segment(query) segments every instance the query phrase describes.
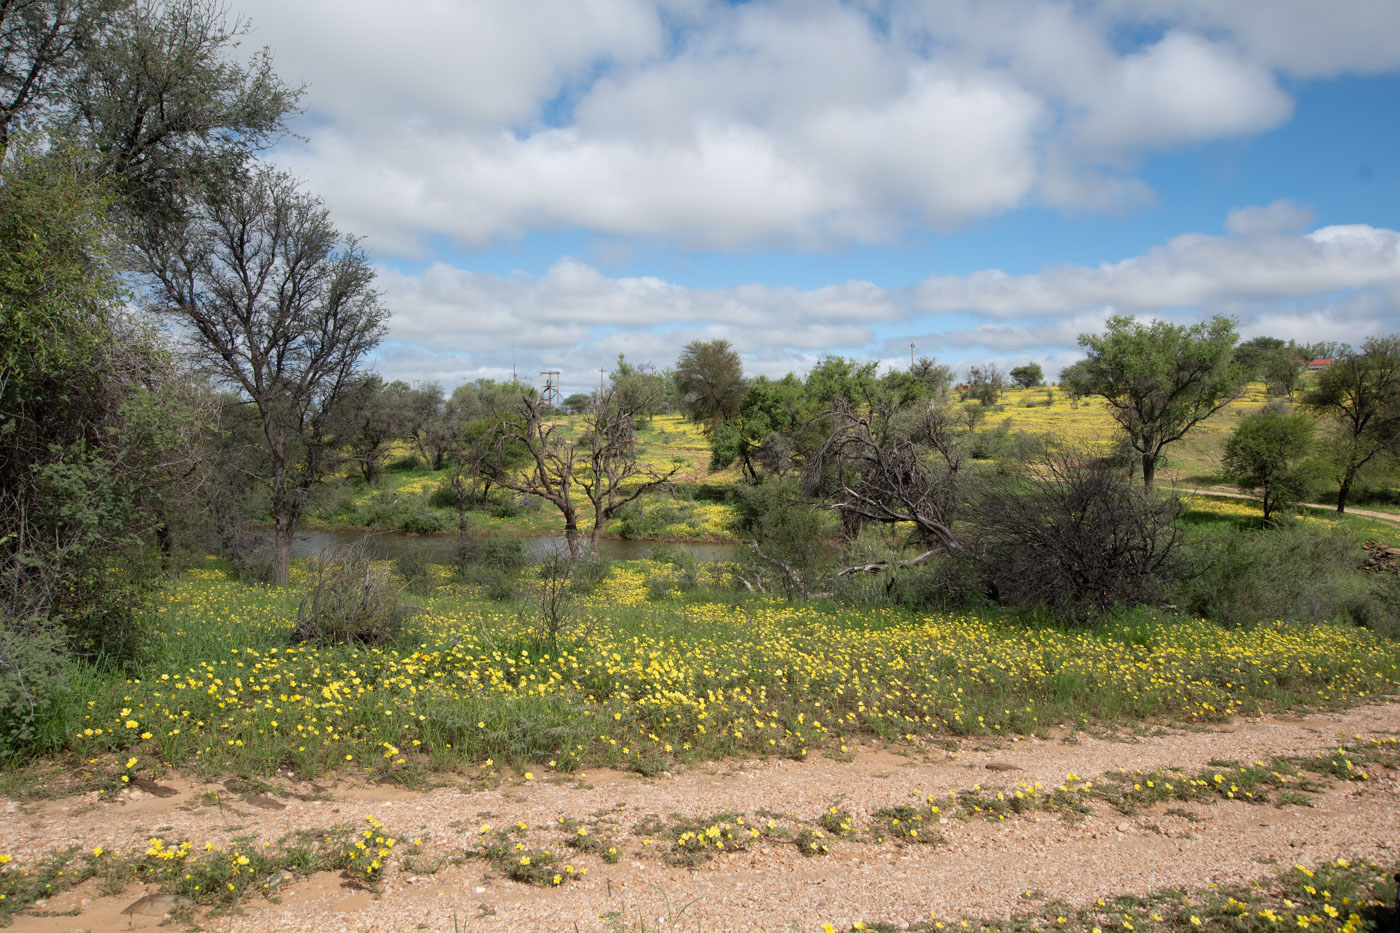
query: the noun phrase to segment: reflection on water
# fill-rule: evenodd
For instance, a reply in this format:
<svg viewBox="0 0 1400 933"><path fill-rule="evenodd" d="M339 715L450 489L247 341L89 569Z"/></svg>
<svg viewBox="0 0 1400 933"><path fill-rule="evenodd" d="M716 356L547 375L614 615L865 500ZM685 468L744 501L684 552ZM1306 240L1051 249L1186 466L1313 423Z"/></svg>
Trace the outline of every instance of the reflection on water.
<svg viewBox="0 0 1400 933"><path fill-rule="evenodd" d="M373 558L391 560L411 552L426 553L432 563L451 564L455 558L456 536L420 536L391 532L370 534L367 545ZM345 530L308 530L295 534L291 553L293 558L316 557L325 549L351 544L361 538L361 532ZM603 539L598 542L598 552L606 558L616 560L647 558L658 542L611 539ZM725 561L734 559L735 549L733 544L669 543L665 546L689 551L700 561ZM564 536L522 537L532 559L537 559L554 550L566 547ZM260 542L272 547L272 531L259 533Z"/></svg>

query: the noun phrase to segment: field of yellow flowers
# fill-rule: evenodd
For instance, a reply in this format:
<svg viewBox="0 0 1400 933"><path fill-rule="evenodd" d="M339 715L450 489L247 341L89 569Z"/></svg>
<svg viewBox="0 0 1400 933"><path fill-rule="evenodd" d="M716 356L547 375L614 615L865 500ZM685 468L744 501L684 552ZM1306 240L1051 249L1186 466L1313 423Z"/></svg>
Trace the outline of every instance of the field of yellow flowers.
<svg viewBox="0 0 1400 933"><path fill-rule="evenodd" d="M188 572L165 589L157 617L159 652L139 674L126 680L91 680L67 722L64 744L79 756L128 762L123 773L168 766L263 775L285 767L307 775L342 768L383 772L512 766L566 770L601 763L651 773L684 761L739 755L804 756L816 748L840 755L851 740L920 741L941 735L1030 733L1052 726L1149 720L1215 721L1260 709L1350 704L1393 691L1400 676L1400 644L1351 627L1270 625L1227 629L1207 622L1146 616L1087 630L968 615L917 615L904 611L800 606L731 594L667 595L667 567L647 561L620 564L578 611L578 625L592 634L551 651L533 636L528 613L445 586L423 600L425 608L398 643L380 647L294 645L290 640L299 592L238 583L213 566Z"/></svg>

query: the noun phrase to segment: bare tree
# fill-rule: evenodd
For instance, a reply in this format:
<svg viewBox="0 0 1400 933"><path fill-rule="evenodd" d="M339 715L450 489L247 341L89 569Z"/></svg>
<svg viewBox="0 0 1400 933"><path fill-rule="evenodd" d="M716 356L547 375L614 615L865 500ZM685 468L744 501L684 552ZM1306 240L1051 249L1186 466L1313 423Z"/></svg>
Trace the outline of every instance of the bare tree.
<svg viewBox="0 0 1400 933"><path fill-rule="evenodd" d="M343 241L320 200L300 192L291 178L265 169L233 189L211 192L188 224L166 228L142 241L143 257L160 296L153 303L185 325L192 356L213 378L236 389L257 408L268 462L268 483L276 540L272 577L276 583L287 583L293 534L304 509L307 492L330 470L336 461L334 430L346 394L360 381L359 360L380 341L387 315L372 287L373 269L353 240Z"/></svg>
<svg viewBox="0 0 1400 933"><path fill-rule="evenodd" d="M579 517L591 509L594 520L589 542L595 546L604 524L621 508L648 491L665 486L680 468L661 474L642 465L637 459L633 421L635 413L605 395L594 413L586 418L583 437L575 442L566 437L563 423L546 420L545 402L532 393L522 398L514 412L498 421L493 430L482 438L484 454L479 461L481 472L497 486L546 500L560 511L571 556L579 553ZM523 470L512 467L516 453L522 449L528 452Z"/></svg>
<svg viewBox="0 0 1400 933"><path fill-rule="evenodd" d="M833 508L841 513L848 526L868 522L912 524L917 542L923 550L914 563L944 552L960 550L965 546L953 529L954 517L963 499L961 467L963 458L953 437L952 420L944 409L931 407L920 413L912 425L896 427L889 416L880 412L860 413L844 408L832 413L836 426L830 438L809 465L807 474L809 489L824 481L834 483Z"/></svg>

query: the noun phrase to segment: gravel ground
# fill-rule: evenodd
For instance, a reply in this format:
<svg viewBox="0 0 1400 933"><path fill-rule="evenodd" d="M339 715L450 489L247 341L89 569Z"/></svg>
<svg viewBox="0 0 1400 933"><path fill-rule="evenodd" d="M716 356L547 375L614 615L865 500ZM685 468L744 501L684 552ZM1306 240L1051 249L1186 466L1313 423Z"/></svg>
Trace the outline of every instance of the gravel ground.
<svg viewBox="0 0 1400 933"><path fill-rule="evenodd" d="M911 924L936 916L1006 917L1058 898L1078 907L1113 894L1239 882L1274 875L1282 866L1337 857L1394 857L1400 845L1400 778L1388 771L1371 781L1331 785L1308 806L1275 807L1236 802L1153 808L1130 818L1102 806L1080 821L1038 812L997 822L952 819L940 826L946 845L909 847L831 840L829 856L803 859L792 845L766 840L693 869L668 865L632 831L647 814L705 818L720 812L788 814L810 820L838 801L862 824L879 807L910 803L914 796L1030 782L1057 785L1071 772L1089 778L1123 769L1203 769L1214 759L1250 761L1286 754L1311 754L1361 739L1400 734L1400 702L1333 713L1241 720L1215 729L1006 741L995 747L970 739L949 747L857 750L851 760L764 760L709 764L650 779L605 770L570 776L547 773L482 790L450 785L425 792L351 781L318 785L283 781L287 795L246 795L220 807L203 805L209 790L233 797L221 786L162 779L171 796L127 792L117 799L72 798L39 804L0 803L7 849L20 858L72 844L130 849L152 837L222 843L243 835L274 841L293 829L361 822L370 813L401 839L424 838L423 851L446 853L475 841L480 823L527 823L532 848L560 838L549 826L560 817L613 824L624 858L612 866L587 855L574 861L589 866L587 877L556 889L531 888L501 877L478 859L417 876L392 860L377 897L326 874L288 884L277 903L258 900L239 915L216 917L206 928L233 931L512 931L680 929L818 930L824 922L841 929L856 920ZM80 887L45 906L50 911L77 909L78 916L18 917L15 931L136 930L156 927L161 917L120 915L144 890L104 899Z"/></svg>

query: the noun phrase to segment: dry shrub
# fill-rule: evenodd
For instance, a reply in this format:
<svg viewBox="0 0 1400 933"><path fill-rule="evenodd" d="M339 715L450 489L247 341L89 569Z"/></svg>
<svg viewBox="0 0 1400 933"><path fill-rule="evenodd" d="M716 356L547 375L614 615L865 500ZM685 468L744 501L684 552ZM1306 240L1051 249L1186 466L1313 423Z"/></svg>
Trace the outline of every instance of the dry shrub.
<svg viewBox="0 0 1400 933"><path fill-rule="evenodd" d="M1046 607L1062 618L1085 621L1113 607L1149 603L1159 599L1175 565L1180 535L1176 522L1180 507L1175 499L1160 498L1125 481L1124 471L1115 463L1079 449L1046 447L1020 476L1010 479L983 499L979 509L977 550L983 578L999 603L1031 607Z"/></svg>
<svg viewBox="0 0 1400 933"><path fill-rule="evenodd" d="M297 621L292 638L295 643L309 642L324 644L353 643L377 646L394 640L417 610L401 601L402 587L396 584L390 572L375 567L369 556L369 550L363 538L348 546L325 551L311 565L312 578L298 608Z"/></svg>

